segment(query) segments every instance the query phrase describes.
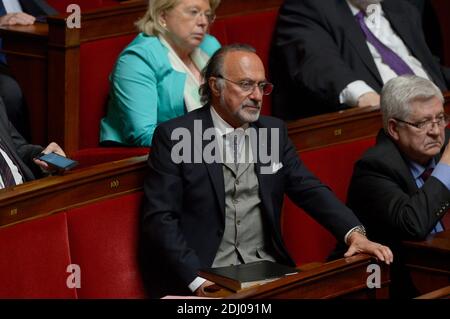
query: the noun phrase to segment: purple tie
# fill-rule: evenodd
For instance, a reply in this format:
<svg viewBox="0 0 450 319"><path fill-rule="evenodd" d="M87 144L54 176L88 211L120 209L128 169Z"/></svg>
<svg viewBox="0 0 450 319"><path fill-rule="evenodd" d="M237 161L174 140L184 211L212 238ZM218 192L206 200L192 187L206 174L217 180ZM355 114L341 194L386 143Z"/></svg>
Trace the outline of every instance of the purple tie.
<svg viewBox="0 0 450 319"><path fill-rule="evenodd" d="M367 41L373 45L381 56L383 62L389 66L398 76L405 75L414 75L413 71L397 54L388 47L381 42L370 30L367 26L364 20L365 14L363 11L361 11L355 16L365 36Z"/></svg>

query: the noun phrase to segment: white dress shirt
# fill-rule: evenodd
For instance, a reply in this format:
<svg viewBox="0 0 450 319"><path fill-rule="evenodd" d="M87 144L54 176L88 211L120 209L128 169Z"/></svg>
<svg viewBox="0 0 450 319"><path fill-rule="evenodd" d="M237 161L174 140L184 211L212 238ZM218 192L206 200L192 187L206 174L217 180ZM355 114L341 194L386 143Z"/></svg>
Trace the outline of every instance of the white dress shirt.
<svg viewBox="0 0 450 319"><path fill-rule="evenodd" d="M0 0L1 1L2 1L6 11L8 13L23 12L22 8L19 1L17 0Z"/></svg>
<svg viewBox="0 0 450 319"><path fill-rule="evenodd" d="M413 71L416 75L426 79L430 79L423 67L420 61L415 58L399 36L395 32L392 28L390 23L387 19L380 4L377 3L375 13L369 14L365 17L365 22L370 31L385 45L397 54ZM376 91L363 81L359 80L351 83L342 91L339 97L340 102L352 106L356 106L359 98L363 94ZM366 41L377 68L384 84L398 75L387 65L383 62L379 53L373 45ZM359 9L346 0L354 16L359 13Z"/></svg>
<svg viewBox="0 0 450 319"><path fill-rule="evenodd" d="M12 173L15 180L16 185L22 184L23 183L23 179L16 165L14 165L14 164L8 155L1 149L0 150L0 156L3 156L8 165L11 170ZM6 188L5 187L4 182L1 176L0 177L0 189Z"/></svg>

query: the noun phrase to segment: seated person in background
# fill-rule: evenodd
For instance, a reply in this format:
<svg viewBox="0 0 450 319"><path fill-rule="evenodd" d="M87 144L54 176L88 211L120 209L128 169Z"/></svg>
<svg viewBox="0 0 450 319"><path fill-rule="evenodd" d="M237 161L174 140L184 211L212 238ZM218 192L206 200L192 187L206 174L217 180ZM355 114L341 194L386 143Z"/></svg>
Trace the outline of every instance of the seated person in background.
<svg viewBox="0 0 450 319"><path fill-rule="evenodd" d="M150 146L154 130L157 124L182 115L201 106L198 90L203 80L200 72L212 54L221 46L215 38L206 33L215 16L214 12L220 1L216 0L151 0L146 14L137 24L141 32L134 40L120 55L111 76L111 88L107 115L101 121L100 141L104 145L118 144L134 146Z"/></svg>
<svg viewBox="0 0 450 319"><path fill-rule="evenodd" d="M20 184L43 176L51 169L46 163L34 158L41 153L49 153L54 152L65 157L64 151L54 142L50 143L45 149L38 145L34 145L27 143L25 139L20 135L8 119L2 99L0 97L0 189Z"/></svg>
<svg viewBox="0 0 450 319"><path fill-rule="evenodd" d="M186 115L161 124L155 130L152 149L148 159L149 173L145 181L145 202L141 224L143 243L142 255L144 259L143 275L150 287L149 292L155 297L171 294L204 294L204 288L213 284L197 276L198 270L203 267L217 267L263 260L269 260L294 266L282 239L280 223L283 200L285 194L349 246L345 257L362 252L373 254L388 264L394 259L388 247L369 241L364 234L364 229L351 210L339 201L331 190L310 173L300 160L294 146L288 137L286 125L279 119L259 115L263 96L271 93L272 85L266 79L263 63L252 48L246 45L231 45L222 48L214 54L203 72L205 82L201 88L202 101L205 106ZM179 144L171 138L172 134L185 146L179 159ZM263 160L262 152L270 157Z"/></svg>
<svg viewBox="0 0 450 319"><path fill-rule="evenodd" d="M442 93L431 81L415 76L403 76L390 80L381 91L381 109L384 129L380 131L375 147L369 149L355 165L348 193L348 204L366 227L369 238L390 246L397 258L392 267L392 294L410 298L414 293L408 280L406 270L401 267L402 258L400 246L401 240L423 240L428 234L441 231L446 227L450 227L448 223L449 215L447 211L450 206L450 146L446 146L449 132L446 127L450 120L444 112Z"/></svg>
<svg viewBox="0 0 450 319"><path fill-rule="evenodd" d="M443 91L448 89L450 82L450 69L442 68L428 48L422 31L421 16L415 6L403 0L286 0L280 10L280 14L275 33L270 62L271 77L275 84L273 103L273 114L284 119L293 119L337 111L347 107L379 106L379 93L386 82L397 75L414 74L431 80Z"/></svg>
<svg viewBox="0 0 450 319"><path fill-rule="evenodd" d="M9 118L12 123L25 139L30 139L28 118L26 104L19 85L13 77L6 63L6 56L0 52L0 98L2 98L6 106L6 110ZM35 16L51 15L57 13L43 0L0 0L0 26L25 25L32 25L35 21ZM0 50L1 48L1 38L0 40Z"/></svg>

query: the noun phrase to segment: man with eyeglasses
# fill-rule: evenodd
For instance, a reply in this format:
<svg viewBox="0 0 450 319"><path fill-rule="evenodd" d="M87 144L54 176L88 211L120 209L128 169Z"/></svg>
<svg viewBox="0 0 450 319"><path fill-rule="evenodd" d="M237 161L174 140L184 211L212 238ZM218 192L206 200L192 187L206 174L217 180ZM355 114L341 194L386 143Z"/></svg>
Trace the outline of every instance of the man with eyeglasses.
<svg viewBox="0 0 450 319"><path fill-rule="evenodd" d="M416 293L406 270L402 265L401 240L423 240L428 234L442 231L449 226L447 222L449 215L447 211L450 206L450 149L447 144L448 134L446 127L449 122L448 116L444 113L442 92L430 81L416 76L402 76L390 80L381 91L381 110L384 127L377 137L376 145L367 151L355 165L348 193L348 206L352 209L367 228L368 238L390 246L396 255L396 260L392 267L392 282L391 291L394 296L411 297Z"/></svg>
<svg viewBox="0 0 450 319"><path fill-rule="evenodd" d="M200 90L204 107L159 125L155 131L148 162L150 171L145 181L145 201L141 222L144 264L143 271L151 296L158 297L170 294L184 295L189 294L205 295L214 287L213 283L197 276L200 268L234 265L262 260L269 260L294 266L281 237L281 211L285 193L338 238L348 243L346 257L363 252L373 254L389 265L394 258L388 247L369 241L364 234L364 229L351 210L338 200L331 190L312 175L299 159L295 148L289 139L284 122L278 119L259 115L262 105L263 95L272 93L272 86L266 79L263 63L251 47L244 45L231 45L218 50L211 58L203 72L205 81ZM272 161L266 161L261 153L264 148ZM179 144L188 145L180 155ZM203 155L203 161L198 161L195 154ZM205 158L214 152L212 158Z"/></svg>

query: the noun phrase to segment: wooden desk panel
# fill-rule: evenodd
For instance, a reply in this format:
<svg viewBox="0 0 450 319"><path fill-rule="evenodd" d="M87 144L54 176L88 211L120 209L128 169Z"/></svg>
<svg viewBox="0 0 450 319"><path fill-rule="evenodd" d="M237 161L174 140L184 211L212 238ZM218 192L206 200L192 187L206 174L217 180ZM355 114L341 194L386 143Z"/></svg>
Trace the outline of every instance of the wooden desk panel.
<svg viewBox="0 0 450 319"><path fill-rule="evenodd" d="M327 263L313 269L289 276L280 279L257 287L242 290L234 294L228 295L226 299L260 299L264 298L275 299L323 299L344 298L361 299L388 298L389 274L389 269L386 265L378 263L375 259L367 255L361 254L349 258L341 259ZM381 288L377 289L369 289L367 286L367 278L371 274L367 272L367 267L372 264L379 264L381 271Z"/></svg>
<svg viewBox="0 0 450 319"><path fill-rule="evenodd" d="M75 207L136 191L142 190L146 167L147 155L137 157L94 166L69 172L63 176L54 176L12 187L0 190L0 227L12 224L33 218L58 212Z"/></svg>
<svg viewBox="0 0 450 319"><path fill-rule="evenodd" d="M450 230L445 230L447 231L428 236L430 237L427 240L419 242L415 241L404 241L405 261L406 265L410 271L414 283L421 295L443 287L450 285Z"/></svg>

